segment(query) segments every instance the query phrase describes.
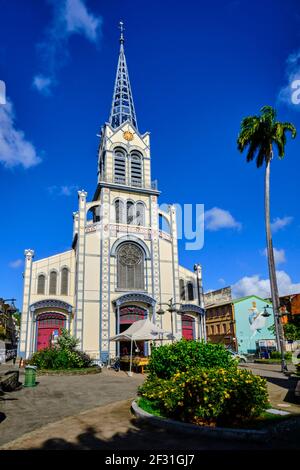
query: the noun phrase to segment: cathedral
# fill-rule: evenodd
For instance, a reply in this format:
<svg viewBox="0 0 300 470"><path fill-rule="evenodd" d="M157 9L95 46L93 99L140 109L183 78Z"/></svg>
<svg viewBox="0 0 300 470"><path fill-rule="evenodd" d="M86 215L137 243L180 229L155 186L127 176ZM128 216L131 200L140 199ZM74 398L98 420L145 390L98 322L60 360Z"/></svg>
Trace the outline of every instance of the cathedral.
<svg viewBox="0 0 300 470"><path fill-rule="evenodd" d="M175 207L170 204L164 212L158 205L159 192L156 181L151 181L151 166L150 135L139 131L124 49L123 27L121 22L120 49L111 110L109 119L101 129L98 153L98 180L94 195L90 199L84 190L78 191L78 210L73 213L73 236L70 250L42 259L34 260L34 249L25 249L24 290L19 355L28 359L33 353L54 343L62 328L68 329L78 340L79 348L87 353L96 361L103 361L126 353L126 345L110 341L111 337L125 330L135 321L148 318L163 329L173 332L175 337L200 340L205 339L206 334L204 308L201 299L201 267L197 264L193 272L179 265L176 212ZM148 355L149 349L145 341L141 346L143 354Z"/></svg>

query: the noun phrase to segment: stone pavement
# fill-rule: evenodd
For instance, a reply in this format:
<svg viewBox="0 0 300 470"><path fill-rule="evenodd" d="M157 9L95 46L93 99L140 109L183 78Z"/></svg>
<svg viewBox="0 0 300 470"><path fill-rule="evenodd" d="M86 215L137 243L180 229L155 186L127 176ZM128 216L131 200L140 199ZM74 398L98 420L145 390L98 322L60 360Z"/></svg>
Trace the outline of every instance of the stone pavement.
<svg viewBox="0 0 300 470"><path fill-rule="evenodd" d="M108 450L123 449L138 449L151 450L155 449L182 450L197 449L201 450L236 449L298 449L300 440L300 418L293 418L283 426L277 437L270 442L252 443L219 440L201 437L195 438L178 433L167 431L141 423L130 414L130 403L135 396L138 385L143 381L144 377L138 373L129 378L126 373L104 369L101 374L86 376L40 376L37 388L25 389L5 395L0 403L5 418L0 425L0 449L104 449ZM246 365L261 375L268 375L269 379L274 380L278 383L268 382L272 405L278 408L277 402L284 404L286 392L287 380L275 367L250 364ZM300 406L292 405L294 409L281 407L284 411L300 412ZM277 386L281 391L281 395L277 396Z"/></svg>
<svg viewBox="0 0 300 470"><path fill-rule="evenodd" d="M271 403L273 407L282 410L295 414L300 414L300 401L295 398L294 393L291 388L295 386L295 381L281 373L280 365L270 364L270 365L251 363L241 366L241 367L250 369L255 374L266 378L269 397ZM292 364L288 366L290 371L294 371L295 368Z"/></svg>
<svg viewBox="0 0 300 470"><path fill-rule="evenodd" d="M104 369L102 373L89 375L61 375L37 376L38 385L33 388L24 388L18 391L7 393L0 398L0 445L47 424L60 420L65 417L75 415L85 410L127 399L133 399L136 395L137 387L143 382L144 378L141 374L135 374L131 378L124 372ZM24 383L24 370L21 368L20 381ZM1 366L0 373L5 370Z"/></svg>

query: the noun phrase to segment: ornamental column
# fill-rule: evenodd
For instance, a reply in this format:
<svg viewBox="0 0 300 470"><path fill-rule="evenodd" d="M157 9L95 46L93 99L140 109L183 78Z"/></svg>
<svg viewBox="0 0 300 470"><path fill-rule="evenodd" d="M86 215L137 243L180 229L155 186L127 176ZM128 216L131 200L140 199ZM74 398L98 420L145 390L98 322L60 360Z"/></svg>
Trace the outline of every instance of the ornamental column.
<svg viewBox="0 0 300 470"><path fill-rule="evenodd" d="M32 279L32 265L34 254L34 250L30 249L26 249L24 252L25 258L25 270L23 275L24 279L23 302L21 321L20 336L19 353L21 357L26 358L29 356L30 345L31 341L32 329L32 319L30 316L29 306L30 306L31 283Z"/></svg>
<svg viewBox="0 0 300 470"><path fill-rule="evenodd" d="M76 248L76 300L75 323L75 337L80 340L79 346L82 350L83 346L83 331L84 309L84 280L85 258L85 238L86 216L86 202L87 192L83 190L78 192L79 209L74 222L76 221L78 238Z"/></svg>

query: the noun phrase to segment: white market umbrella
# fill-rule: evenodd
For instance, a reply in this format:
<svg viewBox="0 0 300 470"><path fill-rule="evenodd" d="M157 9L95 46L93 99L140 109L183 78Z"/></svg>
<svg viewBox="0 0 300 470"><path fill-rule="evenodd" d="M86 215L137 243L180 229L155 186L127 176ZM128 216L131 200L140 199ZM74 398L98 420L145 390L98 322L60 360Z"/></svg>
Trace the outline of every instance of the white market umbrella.
<svg viewBox="0 0 300 470"><path fill-rule="evenodd" d="M110 338L110 341L131 341L130 356L130 366L129 375L132 376L132 357L133 341L153 341L163 339L171 339L175 336L172 333L161 328L156 325L148 319L140 320L135 322L127 329L123 332ZM162 337L165 336L165 338Z"/></svg>

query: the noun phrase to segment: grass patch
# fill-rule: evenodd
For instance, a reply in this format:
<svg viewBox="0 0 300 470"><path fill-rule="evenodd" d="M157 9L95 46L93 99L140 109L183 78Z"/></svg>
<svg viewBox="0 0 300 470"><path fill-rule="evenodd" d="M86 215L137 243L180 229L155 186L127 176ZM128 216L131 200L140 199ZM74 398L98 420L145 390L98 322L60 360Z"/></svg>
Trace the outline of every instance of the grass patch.
<svg viewBox="0 0 300 470"><path fill-rule="evenodd" d="M96 366L87 368L69 369L37 369L37 375L83 375L96 374L101 372L101 368L99 366Z"/></svg>
<svg viewBox="0 0 300 470"><path fill-rule="evenodd" d="M226 428L241 429L247 429L258 430L266 428L270 426L291 418L295 417L293 414L281 416L283 415L275 415L266 411L261 414L261 416L251 421L246 421L237 425L227 425ZM141 397L137 399L138 406L145 411L153 415L158 417L165 418L161 413L159 409L156 407L155 403L145 398Z"/></svg>
<svg viewBox="0 0 300 470"><path fill-rule="evenodd" d="M145 411L155 416L163 417L160 412L160 410L154 405L156 404L143 397L140 397L137 401L139 407Z"/></svg>

